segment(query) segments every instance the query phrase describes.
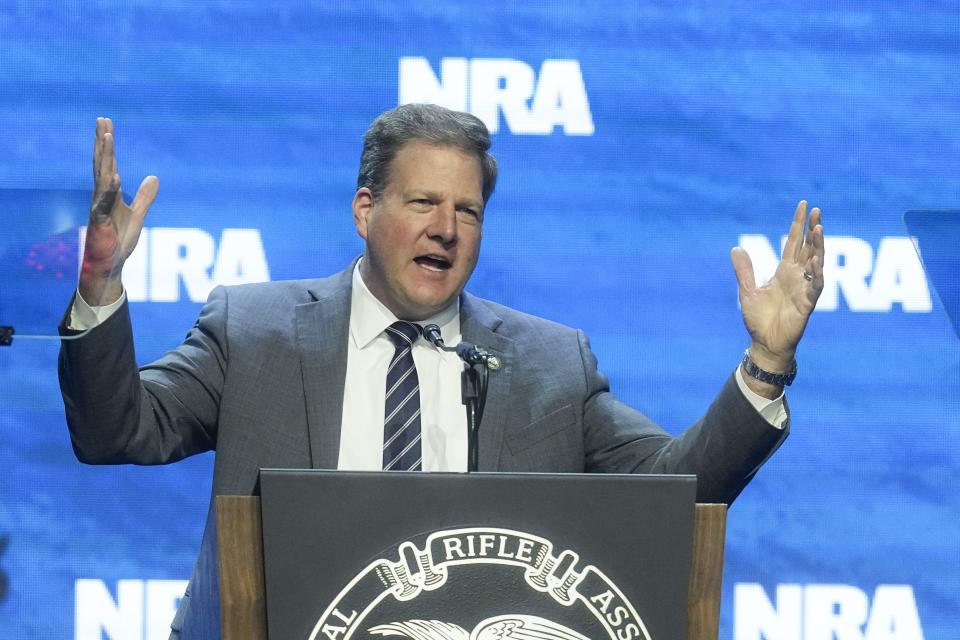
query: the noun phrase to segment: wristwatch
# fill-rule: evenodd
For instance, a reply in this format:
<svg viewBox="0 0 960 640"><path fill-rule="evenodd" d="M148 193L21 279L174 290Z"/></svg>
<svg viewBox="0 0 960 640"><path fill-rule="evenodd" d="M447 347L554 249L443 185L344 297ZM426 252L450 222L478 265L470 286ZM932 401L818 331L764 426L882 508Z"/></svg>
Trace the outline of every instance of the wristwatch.
<svg viewBox="0 0 960 640"><path fill-rule="evenodd" d="M745 372L752 377L766 383L776 386L782 387L791 385L795 378L797 373L797 365L796 360L793 360L790 371L783 373L777 373L769 372L761 368L757 364L751 357L748 349L746 349L743 356L742 364Z"/></svg>

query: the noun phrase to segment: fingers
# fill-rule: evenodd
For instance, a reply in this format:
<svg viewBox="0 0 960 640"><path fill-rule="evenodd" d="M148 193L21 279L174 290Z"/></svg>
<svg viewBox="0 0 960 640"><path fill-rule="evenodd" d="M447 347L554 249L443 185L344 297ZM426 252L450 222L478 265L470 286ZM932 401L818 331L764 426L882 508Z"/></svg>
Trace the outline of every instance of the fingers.
<svg viewBox="0 0 960 640"><path fill-rule="evenodd" d="M823 260L821 256L818 255L811 258L810 265L810 271L813 275L813 279L812 284L815 289L820 290L824 287Z"/></svg>
<svg viewBox="0 0 960 640"><path fill-rule="evenodd" d="M92 160L92 169L94 181L95 187L99 178L99 160L101 155L102 139L102 118L97 118L95 130L95 136Z"/></svg>
<svg viewBox="0 0 960 640"><path fill-rule="evenodd" d="M807 297L811 304L815 306L824 287L823 264L822 256L813 256L805 266L805 270L813 275L810 286L807 290Z"/></svg>
<svg viewBox="0 0 960 640"><path fill-rule="evenodd" d="M111 163L111 173L116 174L118 173L117 163L115 149L115 137L113 132L112 123L109 128L111 129L105 136L105 138L109 138L109 156Z"/></svg>
<svg viewBox="0 0 960 640"><path fill-rule="evenodd" d="M748 294L756 289L756 285L752 261L748 254L743 248L738 246L731 250L731 261L738 281L740 297Z"/></svg>
<svg viewBox="0 0 960 640"><path fill-rule="evenodd" d="M816 215L816 219L811 218L811 224L815 224L812 232L813 240L813 253L814 257L819 257L819 261L822 269L825 258L825 244L823 227L821 223L820 210L815 210Z"/></svg>
<svg viewBox="0 0 960 640"><path fill-rule="evenodd" d="M103 224L118 216L121 219L112 221L117 225L126 228L128 223L133 224L128 230L139 234L139 230L143 225L143 220L155 200L159 187L159 180L154 176L149 176L142 181L133 200L128 207L124 204L120 177L117 171L117 166L112 121L108 118L97 118L93 158L94 190L90 213L91 222L95 224Z"/></svg>
<svg viewBox="0 0 960 640"><path fill-rule="evenodd" d="M96 198L97 193L107 190L116 175L116 168L114 157L114 141L112 133L106 131L99 138L99 154L95 160L95 184L94 189Z"/></svg>
<svg viewBox="0 0 960 640"><path fill-rule="evenodd" d="M113 128L112 121L108 118L98 117L95 130L95 138L93 158L93 172L95 183L101 178L101 160L103 156L105 135L109 133L112 138L113 132Z"/></svg>
<svg viewBox="0 0 960 640"><path fill-rule="evenodd" d="M155 200L159 187L159 179L155 176L148 176L141 184L130 206L135 215L143 219Z"/></svg>
<svg viewBox="0 0 960 640"><path fill-rule="evenodd" d="M801 250L803 243L803 234L806 221L807 203L805 200L801 200L797 205L784 247L783 252L783 258L791 260L795 262L799 260Z"/></svg>
<svg viewBox="0 0 960 640"><path fill-rule="evenodd" d="M811 212L808 225L808 230L802 246L797 257L797 262L804 266L814 253L815 249L814 236L819 225L820 216L820 212L819 208L814 208ZM822 237L822 228L821 230L821 239Z"/></svg>
<svg viewBox="0 0 960 640"><path fill-rule="evenodd" d="M812 274L811 287L811 300L815 302L824 286L824 279L823 272L825 257L825 245L822 225L820 223L820 209L814 209L811 215L810 223L811 229L808 235L808 245L804 247L808 254L803 263L805 271Z"/></svg>
<svg viewBox="0 0 960 640"><path fill-rule="evenodd" d="M821 224L821 210L816 206L811 212L809 223L810 230L813 230L816 226Z"/></svg>

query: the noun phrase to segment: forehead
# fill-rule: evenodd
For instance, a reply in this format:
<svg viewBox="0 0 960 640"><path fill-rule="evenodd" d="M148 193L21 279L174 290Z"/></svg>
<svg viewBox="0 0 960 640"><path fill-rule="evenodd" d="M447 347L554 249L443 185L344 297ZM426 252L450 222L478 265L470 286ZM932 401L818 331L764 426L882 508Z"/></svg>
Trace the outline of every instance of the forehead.
<svg viewBox="0 0 960 640"><path fill-rule="evenodd" d="M395 188L402 191L419 189L426 190L442 190L446 192L455 192L456 196L482 198L482 173L480 161L477 157L451 145L439 145L418 141L411 141L402 146L391 161L387 181L388 188Z"/></svg>

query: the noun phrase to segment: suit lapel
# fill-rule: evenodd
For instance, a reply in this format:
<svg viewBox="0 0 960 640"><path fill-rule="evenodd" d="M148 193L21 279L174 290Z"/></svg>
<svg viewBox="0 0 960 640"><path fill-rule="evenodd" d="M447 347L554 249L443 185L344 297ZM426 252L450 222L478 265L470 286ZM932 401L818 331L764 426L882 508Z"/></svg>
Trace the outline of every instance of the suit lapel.
<svg viewBox="0 0 960 640"><path fill-rule="evenodd" d="M306 407L311 463L313 468L336 469L338 463L343 406L343 397L348 351L351 282L354 263L344 271L309 288L315 301L296 306L296 326ZM484 471L498 471L505 428L508 416L511 381L516 355L514 342L496 331L502 321L480 299L463 292L461 299L461 333L464 340L483 347L501 359L501 369L490 372L485 410L480 429L479 467Z"/></svg>
<svg viewBox="0 0 960 640"><path fill-rule="evenodd" d="M343 403L343 394L348 352L349 321L351 302L351 280L353 264L348 269L324 281L309 290L315 301L297 306L296 311L297 332L306 407L311 463L313 468L336 469L338 463Z"/></svg>
<svg viewBox="0 0 960 640"><path fill-rule="evenodd" d="M483 419L480 425L479 464L480 471L495 471L499 469L504 433L508 416L512 373L514 368L516 355L514 342L501 334L495 332L502 321L480 300L465 292L461 298L461 332L463 340L483 347L501 359L501 369L489 372L488 389Z"/></svg>

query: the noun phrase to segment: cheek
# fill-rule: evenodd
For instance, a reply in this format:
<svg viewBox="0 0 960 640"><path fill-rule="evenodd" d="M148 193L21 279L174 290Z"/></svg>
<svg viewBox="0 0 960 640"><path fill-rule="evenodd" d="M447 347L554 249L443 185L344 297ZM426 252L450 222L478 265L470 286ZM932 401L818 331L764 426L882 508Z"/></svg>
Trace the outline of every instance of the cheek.
<svg viewBox="0 0 960 640"><path fill-rule="evenodd" d="M395 260L400 258L405 244L404 228L393 221L388 219L381 219L371 224L368 230L370 235L367 242L372 242L378 247L381 254L388 260Z"/></svg>
<svg viewBox="0 0 960 640"><path fill-rule="evenodd" d="M482 232L477 231L476 236L472 240L469 252L469 262L471 267L477 263L478 257L480 252L482 236Z"/></svg>
<svg viewBox="0 0 960 640"><path fill-rule="evenodd" d="M398 251L409 248L422 232L417 228L413 222L396 216L391 217L379 220L378 232L382 243L389 248Z"/></svg>

